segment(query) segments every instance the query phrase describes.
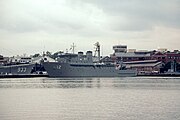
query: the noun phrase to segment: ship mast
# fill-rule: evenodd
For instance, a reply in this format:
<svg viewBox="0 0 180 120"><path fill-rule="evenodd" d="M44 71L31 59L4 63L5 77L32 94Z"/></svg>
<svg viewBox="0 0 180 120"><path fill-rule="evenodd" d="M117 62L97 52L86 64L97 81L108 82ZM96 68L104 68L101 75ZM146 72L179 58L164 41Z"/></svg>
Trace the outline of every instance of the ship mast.
<svg viewBox="0 0 180 120"><path fill-rule="evenodd" d="M75 47L76 47L74 43L71 45L70 51L72 48L72 52L74 55Z"/></svg>
<svg viewBox="0 0 180 120"><path fill-rule="evenodd" d="M97 51L98 55L98 61L100 61L100 46L99 42L98 42L94 44L96 48L95 50L95 54Z"/></svg>

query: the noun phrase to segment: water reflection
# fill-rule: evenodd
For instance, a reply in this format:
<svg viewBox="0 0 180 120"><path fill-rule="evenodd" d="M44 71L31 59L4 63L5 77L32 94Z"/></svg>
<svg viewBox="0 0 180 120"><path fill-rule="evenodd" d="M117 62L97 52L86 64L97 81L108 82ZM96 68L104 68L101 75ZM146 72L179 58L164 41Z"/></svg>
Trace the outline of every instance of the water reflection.
<svg viewBox="0 0 180 120"><path fill-rule="evenodd" d="M126 78L38 78L0 79L0 120L60 120L58 119L65 120L98 120L120 120L155 120L175 120L180 119L180 102L180 78L165 78L143 77L128 77Z"/></svg>
<svg viewBox="0 0 180 120"><path fill-rule="evenodd" d="M112 88L131 89L129 88L136 89L153 89L151 88L160 89L180 89L180 78L173 78L147 77L124 77L120 78L14 78L0 79L0 88L61 88L65 89L74 88Z"/></svg>
<svg viewBox="0 0 180 120"><path fill-rule="evenodd" d="M0 79L0 88L91 88L95 87L100 88L100 79L84 78L67 78L63 79L59 78L17 78L15 79Z"/></svg>

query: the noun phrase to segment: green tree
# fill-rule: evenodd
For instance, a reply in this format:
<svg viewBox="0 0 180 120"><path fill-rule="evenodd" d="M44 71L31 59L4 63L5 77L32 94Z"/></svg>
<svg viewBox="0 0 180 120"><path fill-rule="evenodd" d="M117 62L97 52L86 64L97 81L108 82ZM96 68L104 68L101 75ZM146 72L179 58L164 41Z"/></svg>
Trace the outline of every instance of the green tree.
<svg viewBox="0 0 180 120"><path fill-rule="evenodd" d="M41 54L37 53L33 55L33 58L41 56L39 55Z"/></svg>

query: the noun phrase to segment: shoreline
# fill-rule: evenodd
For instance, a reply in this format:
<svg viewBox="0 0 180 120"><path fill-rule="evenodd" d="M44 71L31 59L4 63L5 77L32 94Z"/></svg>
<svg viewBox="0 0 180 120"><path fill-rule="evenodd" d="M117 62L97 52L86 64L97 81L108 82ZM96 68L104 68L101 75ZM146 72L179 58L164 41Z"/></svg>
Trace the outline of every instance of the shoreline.
<svg viewBox="0 0 180 120"><path fill-rule="evenodd" d="M35 74L31 74L29 75L0 75L0 78L27 78L42 77L50 77L47 75L43 75ZM138 75L135 77L142 77L140 76L145 77L180 77L180 74L153 74L149 75Z"/></svg>

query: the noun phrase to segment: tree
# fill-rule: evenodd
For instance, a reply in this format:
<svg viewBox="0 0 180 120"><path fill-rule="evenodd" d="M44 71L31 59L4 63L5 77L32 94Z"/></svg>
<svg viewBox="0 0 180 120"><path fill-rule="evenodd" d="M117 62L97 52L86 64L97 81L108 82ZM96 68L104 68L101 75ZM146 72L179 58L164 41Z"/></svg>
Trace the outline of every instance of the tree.
<svg viewBox="0 0 180 120"><path fill-rule="evenodd" d="M51 52L47 51L46 50L46 55L49 56L51 56Z"/></svg>
<svg viewBox="0 0 180 120"><path fill-rule="evenodd" d="M52 58L56 59L54 58L56 58L63 53L65 52L62 51L57 51L59 52L55 52L52 56Z"/></svg>
<svg viewBox="0 0 180 120"><path fill-rule="evenodd" d="M39 55L41 54L37 53L33 55L33 58L41 56Z"/></svg>

